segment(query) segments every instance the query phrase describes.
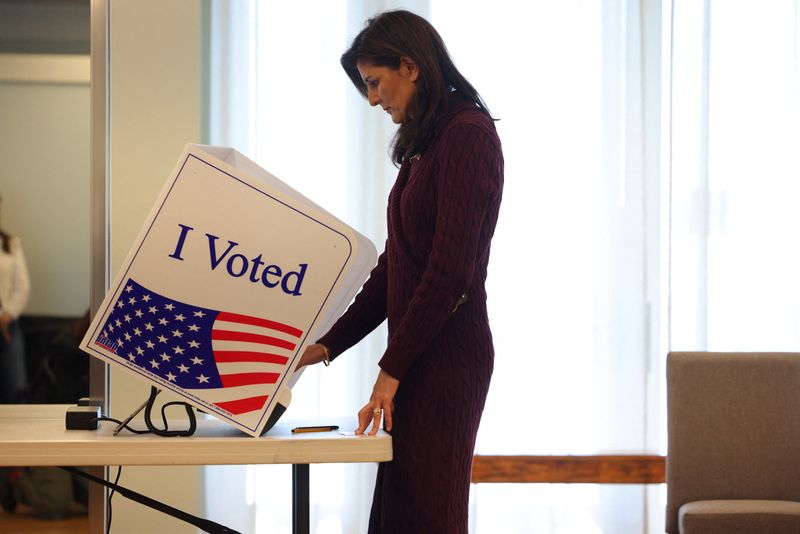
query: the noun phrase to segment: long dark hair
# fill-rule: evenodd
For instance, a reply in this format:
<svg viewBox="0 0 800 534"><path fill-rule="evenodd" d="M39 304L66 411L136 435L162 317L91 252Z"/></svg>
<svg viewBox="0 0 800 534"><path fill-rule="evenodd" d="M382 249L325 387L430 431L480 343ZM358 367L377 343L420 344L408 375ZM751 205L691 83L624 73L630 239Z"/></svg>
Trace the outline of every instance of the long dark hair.
<svg viewBox="0 0 800 534"><path fill-rule="evenodd" d="M490 117L489 110L476 90L456 68L441 37L433 26L422 17L405 10L395 10L382 13L368 20L364 29L356 36L351 45L341 57L341 64L348 76L362 96L367 97L367 89L357 69L357 62L362 61L375 66L383 66L395 69L399 68L403 57L409 58L417 64L419 72L412 101L406 115L408 119L399 126L392 143L392 160L399 165L406 156L411 156L423 152L432 140L437 120L444 110L449 92L456 91L464 98L475 103L480 110Z"/></svg>

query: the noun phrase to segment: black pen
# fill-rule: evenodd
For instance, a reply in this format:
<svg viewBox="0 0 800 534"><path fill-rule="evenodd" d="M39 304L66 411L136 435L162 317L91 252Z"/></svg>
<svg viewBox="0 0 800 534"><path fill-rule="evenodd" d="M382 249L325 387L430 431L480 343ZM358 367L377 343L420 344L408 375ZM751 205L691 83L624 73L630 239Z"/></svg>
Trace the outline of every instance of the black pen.
<svg viewBox="0 0 800 534"><path fill-rule="evenodd" d="M322 432L337 430L339 429L339 425L327 425L325 426L316 426L296 427L291 430L292 433Z"/></svg>

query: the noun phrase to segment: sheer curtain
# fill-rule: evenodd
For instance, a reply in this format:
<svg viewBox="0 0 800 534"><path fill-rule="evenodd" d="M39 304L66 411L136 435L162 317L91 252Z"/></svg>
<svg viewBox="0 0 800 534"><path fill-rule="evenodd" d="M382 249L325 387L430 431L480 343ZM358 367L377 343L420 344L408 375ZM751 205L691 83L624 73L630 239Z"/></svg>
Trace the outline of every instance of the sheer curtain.
<svg viewBox="0 0 800 534"><path fill-rule="evenodd" d="M800 45L798 34L800 11L797 0L752 1L673 1L672 123L671 142L672 226L670 343L673 349L744 350L800 350L800 249L796 244L800 235L800 211L796 206L800 193Z"/></svg>
<svg viewBox="0 0 800 534"><path fill-rule="evenodd" d="M389 164L386 145L394 127L354 93L338 65L338 56L368 16L385 9L405 6L431 19L446 40L458 65L482 93L497 119L506 157L506 190L490 268L489 294L497 354L494 381L479 438L479 454L556 454L647 449L646 413L651 407L648 395L650 281L644 275L649 253L645 209L649 181L644 168L642 69L639 2L504 2L488 5L477 2L342 2L263 2L211 3L209 142L237 145L263 166L383 245L386 195L396 172ZM474 532L635 532L645 522L644 487L486 485L474 488L471 521ZM351 415L368 397L386 334L382 330L328 369L311 371L298 383L288 416ZM311 474L313 532L363 532L375 473L373 466L314 466ZM289 532L288 467L250 467L237 475L247 480L245 498L255 531ZM212 468L208 480L223 480L234 468Z"/></svg>
<svg viewBox="0 0 800 534"><path fill-rule="evenodd" d="M646 125L644 119L644 67L651 58L642 58L642 3L621 1L592 2L563 0L495 3L432 0L432 22L441 31L460 67L481 91L496 118L507 162L504 202L493 247L489 289L490 309L497 354L493 381L478 440L477 454L592 454L613 451L643 451L652 447L647 434L648 417L658 412L650 392L655 367L650 310L657 305L658 293L657 263L658 199L657 173L648 174L643 161ZM558 485L483 485L473 486L473 531L570 533L641 532L646 521L646 489L638 486ZM648 224L648 202L655 206L656 224Z"/></svg>
<svg viewBox="0 0 800 534"><path fill-rule="evenodd" d="M208 142L234 146L371 238L381 249L385 238L385 201L397 170L390 165L387 148L394 126L355 93L338 65L338 56L369 16L388 8L405 7L429 18L440 31L459 67L481 92L495 117L506 155L506 188L490 266L489 299L497 356L492 385L478 440L477 454L583 454L654 451L664 453L664 359L668 350L800 350L800 253L796 247L800 218L793 206L800 191L800 107L798 1L537 0L533 1L421 0L413 2L322 0L297 2L212 0L208 5ZM631 485L484 485L473 486L470 523L472 532L610 533L663 532L663 488ZM244 532L290 532L289 467L274 467L212 468L207 471L210 517L227 517ZM352 416L368 397L385 342L383 327L327 369L309 369L295 389L287 417ZM374 466L312 466L312 532L359 533L365 530L374 477Z"/></svg>

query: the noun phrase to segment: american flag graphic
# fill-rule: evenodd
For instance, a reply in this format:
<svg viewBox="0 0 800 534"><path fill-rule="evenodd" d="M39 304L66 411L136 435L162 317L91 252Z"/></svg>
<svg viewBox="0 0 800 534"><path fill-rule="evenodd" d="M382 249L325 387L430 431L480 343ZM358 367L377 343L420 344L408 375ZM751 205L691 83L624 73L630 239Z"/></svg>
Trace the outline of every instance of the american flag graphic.
<svg viewBox="0 0 800 534"><path fill-rule="evenodd" d="M271 392L294 354L303 333L300 329L268 319L208 309L177 301L151 291L129 278L95 343L133 365L209 402L234 415L262 410Z"/></svg>

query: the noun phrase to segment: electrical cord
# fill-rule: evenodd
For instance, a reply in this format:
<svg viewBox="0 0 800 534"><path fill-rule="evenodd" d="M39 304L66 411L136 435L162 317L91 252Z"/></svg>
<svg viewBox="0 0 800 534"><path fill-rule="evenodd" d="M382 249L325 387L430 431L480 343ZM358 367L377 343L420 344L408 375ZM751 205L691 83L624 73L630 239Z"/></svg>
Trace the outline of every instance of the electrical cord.
<svg viewBox="0 0 800 534"><path fill-rule="evenodd" d="M109 421L134 434L153 434L163 437L187 437L194 434L197 426L195 413L192 406L182 401L170 401L161 406L161 417L163 428L158 428L152 423L151 413L159 390L155 387L151 387L150 395L146 404L144 418L147 429L138 429L131 427L128 421L123 422L114 418L103 416L95 418L96 421ZM107 505L106 534L110 533L112 518L112 498L117 491L124 496L130 499L192 524L210 533L219 534L238 534L232 529L204 519L196 517L171 507L160 502L122 487L118 485L123 466L119 466L113 483L89 474L71 467L61 467L65 470L110 488L107 498ZM166 408L176 405L181 405L185 408L189 421L189 428L185 430L170 430L166 414Z"/></svg>
<svg viewBox="0 0 800 534"><path fill-rule="evenodd" d="M112 498L116 490L112 487L107 497L107 511L106 530L106 534L110 534L110 531L112 519ZM115 487L118 483L121 475L122 470L122 466L120 465L117 472L114 482Z"/></svg>
<svg viewBox="0 0 800 534"><path fill-rule="evenodd" d="M144 418L147 429L138 429L131 427L128 422L124 423L117 419L103 416L92 419L98 421L108 421L112 422L134 434L146 434L151 433L163 437L188 437L195 433L197 426L196 417L193 407L187 403L180 401L173 401L165 403L161 407L161 417L163 428L158 428L153 424L151 415L154 405L155 399L159 391L156 387L151 387L151 392L145 408ZM185 408L189 421L189 428L186 430L169 430L169 426L166 414L166 409L170 406L174 406L181 405Z"/></svg>
<svg viewBox="0 0 800 534"><path fill-rule="evenodd" d="M194 434L197 426L195 413L192 406L187 403L178 401L169 402L164 404L161 409L162 421L164 428L160 429L153 424L151 418L151 414L156 397L159 391L155 386L151 386L151 392L145 410L144 417L145 423L149 431L159 436L166 437L187 437ZM165 414L166 407L171 405L183 405L189 419L189 428L186 430L169 430Z"/></svg>
<svg viewBox="0 0 800 534"><path fill-rule="evenodd" d="M122 427L132 433L137 434L148 434L152 432L149 430L136 429L132 427L130 427L128 423L123 424L120 420L114 418L102 416L97 418L91 419L98 421L107 421L112 422L118 425L122 425Z"/></svg>

